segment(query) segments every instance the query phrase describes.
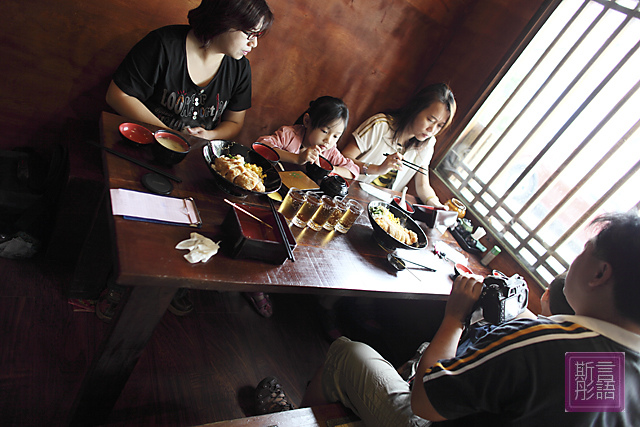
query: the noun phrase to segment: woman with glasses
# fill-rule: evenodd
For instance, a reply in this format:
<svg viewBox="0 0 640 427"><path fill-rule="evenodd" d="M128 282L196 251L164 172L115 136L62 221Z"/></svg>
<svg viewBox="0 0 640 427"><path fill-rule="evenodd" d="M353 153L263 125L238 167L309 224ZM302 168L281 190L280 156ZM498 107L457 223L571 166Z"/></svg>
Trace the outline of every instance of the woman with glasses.
<svg viewBox="0 0 640 427"><path fill-rule="evenodd" d="M135 120L183 132L206 139L234 139L242 129L246 111L251 105L251 69L246 55L258 46L258 40L273 23L273 15L265 0L202 0L200 5L188 13L189 25L171 25L152 31L132 48L114 74L106 95L107 103L119 114ZM101 294L95 312L102 321L111 321L124 289L113 284ZM194 309L186 289L179 289L168 310L181 317Z"/></svg>
<svg viewBox="0 0 640 427"><path fill-rule="evenodd" d="M273 15L265 0L202 0L200 5L188 13L189 25L171 25L152 31L133 47L116 71L107 93L107 102L118 114L140 121L176 130L207 139L233 139L240 131L243 125L246 110L251 107L251 70L247 56L258 44L258 40L272 24Z"/></svg>

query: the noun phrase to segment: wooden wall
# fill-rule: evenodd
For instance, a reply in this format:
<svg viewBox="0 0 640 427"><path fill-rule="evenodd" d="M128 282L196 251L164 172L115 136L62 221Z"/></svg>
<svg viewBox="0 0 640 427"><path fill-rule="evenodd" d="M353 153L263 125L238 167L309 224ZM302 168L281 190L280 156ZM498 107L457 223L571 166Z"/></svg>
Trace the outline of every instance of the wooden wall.
<svg viewBox="0 0 640 427"><path fill-rule="evenodd" d="M275 16L274 26L249 56L253 72L253 106L248 112L244 128L237 140L246 144L284 124L291 124L306 109L308 102L323 94L342 97L350 107L351 117L347 135L363 120L374 113L401 105L415 90L428 83L443 81L451 85L458 101L458 113L451 129L439 137L433 163L443 156L486 91L486 87L499 73L499 65L509 56L531 21L542 8L556 0L269 0ZM108 110L104 97L113 72L130 48L149 31L164 25L186 22L186 12L199 4L199 0L111 0L93 1L71 0L1 0L0 5L0 94L0 150L25 145L45 146L59 140L69 119L79 119L89 124L96 123L101 111ZM433 182L442 199L450 197L443 183ZM511 261L503 270L507 274L523 270Z"/></svg>
<svg viewBox="0 0 640 427"><path fill-rule="evenodd" d="M237 141L247 143L283 124L291 124L315 97L326 94L344 98L351 110L350 131L369 115L401 104L421 85L444 80L451 84L460 104L458 117L464 117L495 71L497 65L545 0L270 0L276 19L271 31L249 56L253 72L253 106L248 113L245 128ZM99 1L61 0L3 0L0 4L0 56L3 65L0 77L0 128L0 148L51 143L57 140L68 118L95 121L106 106L104 95L112 73L131 46L150 30L168 24L186 22L186 12L198 4L198 0L107 0Z"/></svg>

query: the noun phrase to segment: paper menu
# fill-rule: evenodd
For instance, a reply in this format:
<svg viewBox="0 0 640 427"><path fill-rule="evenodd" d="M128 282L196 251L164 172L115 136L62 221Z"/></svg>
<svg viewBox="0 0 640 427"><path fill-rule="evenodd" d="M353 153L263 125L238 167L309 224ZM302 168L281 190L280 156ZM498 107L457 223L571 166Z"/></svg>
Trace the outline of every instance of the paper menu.
<svg viewBox="0 0 640 427"><path fill-rule="evenodd" d="M126 218L138 220L199 227L201 226L201 220L197 209L194 200L190 198L177 198L147 193L124 189L110 189L112 211L113 215L121 215Z"/></svg>

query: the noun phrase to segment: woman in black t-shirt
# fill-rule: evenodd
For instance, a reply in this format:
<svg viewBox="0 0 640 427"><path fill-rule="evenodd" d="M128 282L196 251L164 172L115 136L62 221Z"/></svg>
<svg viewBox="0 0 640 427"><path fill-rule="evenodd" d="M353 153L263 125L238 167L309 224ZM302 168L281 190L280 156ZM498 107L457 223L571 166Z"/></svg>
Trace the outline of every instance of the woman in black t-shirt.
<svg viewBox="0 0 640 427"><path fill-rule="evenodd" d="M246 110L251 107L251 72L249 62L245 56L253 49L257 47L258 39L272 24L273 16L265 0L203 0L201 4L188 13L189 25L173 25L154 30L134 46L118 68L109 87L106 98L109 105L121 115L140 121L177 130L206 139L233 139L240 131L243 125Z"/></svg>
<svg viewBox="0 0 640 427"><path fill-rule="evenodd" d="M107 103L119 114L135 120L179 131L205 139L233 140L242 129L246 111L251 105L251 72L247 54L258 45L258 39L271 27L273 15L265 0L203 0L199 6L188 13L189 25L172 25L152 31L133 47L116 71L106 94ZM102 293L96 307L96 316L107 322L111 320L124 289L113 284ZM186 289L179 289L168 308L175 315L184 315L194 310ZM271 316L271 306L267 295L257 292L246 295L259 313L266 317Z"/></svg>

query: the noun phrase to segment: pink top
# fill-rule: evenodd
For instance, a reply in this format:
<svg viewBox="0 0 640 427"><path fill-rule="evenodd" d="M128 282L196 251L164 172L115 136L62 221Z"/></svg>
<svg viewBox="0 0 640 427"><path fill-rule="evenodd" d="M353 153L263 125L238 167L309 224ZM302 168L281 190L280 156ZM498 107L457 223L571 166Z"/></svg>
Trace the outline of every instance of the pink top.
<svg viewBox="0 0 640 427"><path fill-rule="evenodd" d="M257 142L265 143L273 147L287 151L295 154L299 153L304 135L305 129L303 125L295 125L291 126L283 126L272 135L258 137ZM343 167L347 169L352 173L354 177L359 177L360 169L351 159L344 157L340 151L335 146L321 153L334 167Z"/></svg>

